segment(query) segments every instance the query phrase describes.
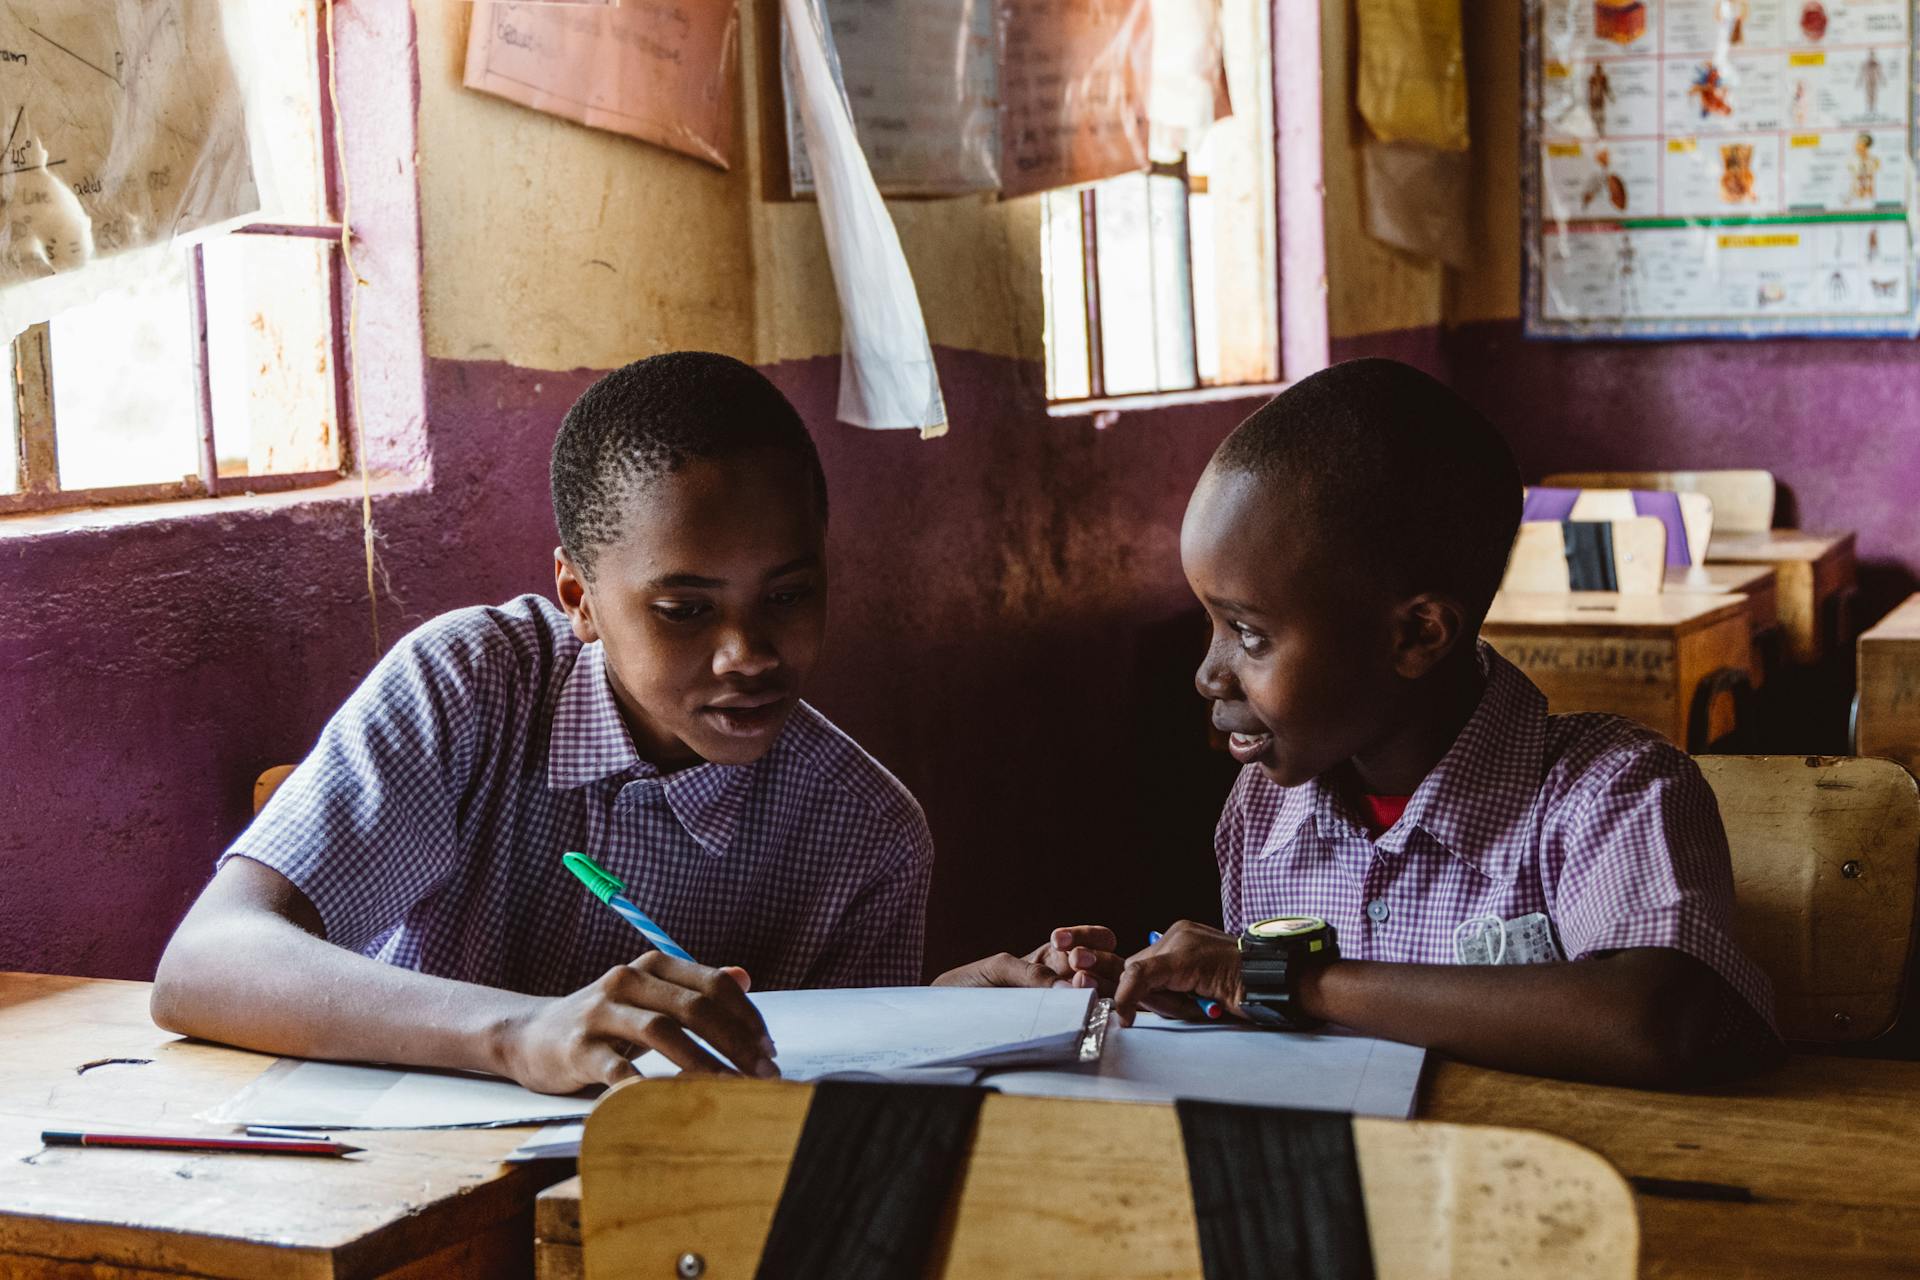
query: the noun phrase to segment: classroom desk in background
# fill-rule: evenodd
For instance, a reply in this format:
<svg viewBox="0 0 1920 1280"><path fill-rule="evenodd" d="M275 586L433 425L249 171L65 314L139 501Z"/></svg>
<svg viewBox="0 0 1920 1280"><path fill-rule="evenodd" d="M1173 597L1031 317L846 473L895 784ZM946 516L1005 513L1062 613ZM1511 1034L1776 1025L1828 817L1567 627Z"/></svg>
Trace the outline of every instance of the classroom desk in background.
<svg viewBox="0 0 1920 1280"><path fill-rule="evenodd" d="M1912 773L1920 769L1920 593L1910 597L1860 636L1857 645L1857 676L1858 702L1855 724L1855 754L1893 759Z"/></svg>
<svg viewBox="0 0 1920 1280"><path fill-rule="evenodd" d="M1687 747L1695 697L1704 681L1721 670L1748 671L1753 648L1748 599L1744 595L1671 592L1643 595L1588 592L1550 594L1497 593L1480 633L1483 638L1541 688L1553 713L1603 712L1624 716L1649 726L1680 746ZM1714 723L1709 740L1732 727L1730 719ZM1726 699L1714 704L1722 715Z"/></svg>
<svg viewBox="0 0 1920 1280"><path fill-rule="evenodd" d="M180 1039L153 1026L148 1014L149 984L23 974L0 974L0 1275L55 1274L128 1280L144 1276L341 1280L402 1274L409 1280L524 1276L530 1269L534 1194L564 1171L550 1166L500 1164L528 1130L360 1133L349 1140L367 1151L344 1159L249 1155L41 1148L40 1130L59 1127L168 1132L210 1132L192 1117L227 1099L274 1061L272 1057Z"/></svg>
<svg viewBox="0 0 1920 1280"><path fill-rule="evenodd" d="M1429 1066L1417 1118L1540 1130L1570 1139L1607 1157L1634 1185L1642 1239L1640 1275L1647 1280L1756 1280L1760 1278L1843 1280L1920 1275L1920 1063L1795 1056L1777 1072L1715 1090L1665 1093L1567 1083L1502 1073L1435 1058ZM536 1209L537 1280L580 1280L584 1273L580 1244L580 1181L576 1176L542 1191Z"/></svg>
<svg viewBox="0 0 1920 1280"><path fill-rule="evenodd" d="M1778 574L1779 615L1787 635L1789 657L1798 664L1816 664L1826 653L1835 638L1832 633L1836 620L1829 620L1830 602L1853 589L1856 581L1855 534L1816 534L1787 529L1776 529L1763 532L1716 535L1709 541L1707 564L1754 564L1772 566Z"/></svg>

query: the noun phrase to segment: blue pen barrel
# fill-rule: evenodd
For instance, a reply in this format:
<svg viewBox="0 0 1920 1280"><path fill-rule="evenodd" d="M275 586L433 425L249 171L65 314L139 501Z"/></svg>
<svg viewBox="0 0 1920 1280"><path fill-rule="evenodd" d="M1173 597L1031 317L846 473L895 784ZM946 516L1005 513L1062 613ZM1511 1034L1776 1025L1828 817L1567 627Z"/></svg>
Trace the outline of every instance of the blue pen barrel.
<svg viewBox="0 0 1920 1280"><path fill-rule="evenodd" d="M615 895L608 900L608 905L638 930L657 950L674 958L693 962L693 957L672 940L666 933L623 896Z"/></svg>

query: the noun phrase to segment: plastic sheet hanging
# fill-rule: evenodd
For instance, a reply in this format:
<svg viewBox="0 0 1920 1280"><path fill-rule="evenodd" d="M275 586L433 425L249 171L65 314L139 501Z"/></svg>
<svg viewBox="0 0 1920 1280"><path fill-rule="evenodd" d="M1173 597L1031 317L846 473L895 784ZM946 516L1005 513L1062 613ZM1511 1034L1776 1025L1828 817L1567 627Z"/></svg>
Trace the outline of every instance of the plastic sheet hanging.
<svg viewBox="0 0 1920 1280"><path fill-rule="evenodd" d="M1153 77L1153 7L1150 0L1000 0L998 10L1001 97L1003 104L1001 190L1009 197L1096 181L1149 167L1149 90Z"/></svg>
<svg viewBox="0 0 1920 1280"><path fill-rule="evenodd" d="M567 5L551 3L492 3L475 0L463 78L465 86L562 118L671 149L725 169L730 168L739 60L739 8L707 0L684 4Z"/></svg>
<svg viewBox="0 0 1920 1280"><path fill-rule="evenodd" d="M0 337L9 337L59 312L156 274L181 241L202 238L260 216L269 182L267 149L250 141L245 74L251 62L253 29L244 0L176 0L164 6L140 0L55 0L0 8L0 128L4 132L4 164L0 166Z"/></svg>
<svg viewBox="0 0 1920 1280"><path fill-rule="evenodd" d="M874 428L916 428L927 438L945 433L945 407L918 298L897 234L856 138L852 116L835 67L832 41L818 0L781 0L790 84L798 98L826 242L842 316L842 364L838 417L849 424Z"/></svg>

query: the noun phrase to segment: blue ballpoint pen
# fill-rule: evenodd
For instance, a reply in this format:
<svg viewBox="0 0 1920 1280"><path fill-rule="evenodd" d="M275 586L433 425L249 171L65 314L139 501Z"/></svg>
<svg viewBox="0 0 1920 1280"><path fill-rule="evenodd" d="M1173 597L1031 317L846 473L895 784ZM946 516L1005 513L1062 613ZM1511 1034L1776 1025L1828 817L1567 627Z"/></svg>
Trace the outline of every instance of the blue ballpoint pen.
<svg viewBox="0 0 1920 1280"><path fill-rule="evenodd" d="M568 852L563 855L563 864L578 877L593 894L629 922L659 951L674 958L694 962L694 958L676 943L655 923L624 896L624 884L606 872L585 855L577 852Z"/></svg>
<svg viewBox="0 0 1920 1280"><path fill-rule="evenodd" d="M1220 1002L1211 999L1195 996L1197 1001L1204 1015L1210 1019L1220 1019L1226 1014ZM1158 931L1150 931L1148 935L1149 944L1153 945L1161 941L1163 934Z"/></svg>

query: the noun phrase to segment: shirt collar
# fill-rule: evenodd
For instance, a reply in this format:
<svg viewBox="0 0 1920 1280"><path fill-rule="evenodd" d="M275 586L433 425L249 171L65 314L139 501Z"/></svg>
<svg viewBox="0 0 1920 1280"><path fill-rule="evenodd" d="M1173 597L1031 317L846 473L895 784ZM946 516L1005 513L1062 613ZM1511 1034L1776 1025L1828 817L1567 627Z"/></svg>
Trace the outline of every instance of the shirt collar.
<svg viewBox="0 0 1920 1280"><path fill-rule="evenodd" d="M1450 748L1416 788L1400 820L1374 843L1383 853L1403 853L1416 830L1423 831L1449 853L1498 883L1513 882L1531 844L1530 822L1544 768L1547 721L1546 699L1522 673L1481 641L1476 657L1486 680L1478 706ZM1365 829L1332 785L1319 778L1287 790L1262 852L1272 853L1292 841L1310 820L1318 830Z"/></svg>
<svg viewBox="0 0 1920 1280"><path fill-rule="evenodd" d="M614 698L606 671L603 644L596 642L584 646L562 687L553 716L549 751L548 788L555 790L575 789L624 775L632 782L660 788L677 819L693 839L714 856L723 855L730 846L744 813L754 765L728 766L708 762L665 775L638 755Z"/></svg>

